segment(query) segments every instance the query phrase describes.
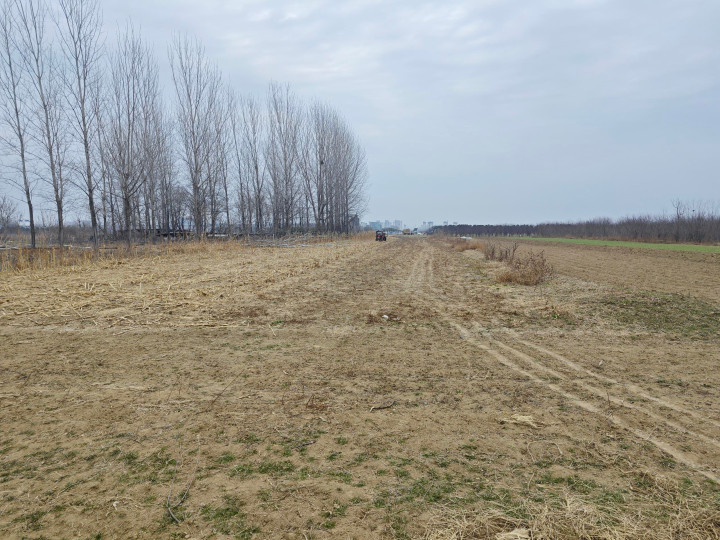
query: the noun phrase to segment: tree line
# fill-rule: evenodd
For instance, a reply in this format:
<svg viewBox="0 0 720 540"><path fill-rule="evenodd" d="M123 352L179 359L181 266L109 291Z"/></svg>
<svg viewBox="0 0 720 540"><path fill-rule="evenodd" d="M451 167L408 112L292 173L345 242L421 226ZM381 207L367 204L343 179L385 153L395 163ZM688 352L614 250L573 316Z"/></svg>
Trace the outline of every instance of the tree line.
<svg viewBox="0 0 720 540"><path fill-rule="evenodd" d="M60 0L52 5L44 0L3 0L0 11L0 108L4 154L1 181L20 195L29 220L31 243L36 246L36 201L51 201L58 242L62 245L69 200L80 198L95 240L121 238L131 241L136 235L191 229L195 234L283 233L295 230L350 232L364 209L367 168L364 149L348 122L331 106L317 101L305 103L288 86L270 82L265 99L237 94L197 39L177 34L167 48L174 93L171 103L166 103L159 76L159 61L138 30L129 22L108 45L102 31L102 13L98 0Z"/></svg>
<svg viewBox="0 0 720 540"><path fill-rule="evenodd" d="M674 200L672 204L673 212L660 215L651 215L631 216L615 220L608 218L599 218L576 222L551 222L534 225L451 225L433 228L433 232L439 232L451 235L566 237L628 240L667 243L720 243L720 213L716 207L708 203Z"/></svg>
<svg viewBox="0 0 720 540"><path fill-rule="evenodd" d="M616 220L600 218L574 223L544 223L537 226L535 235L547 237L574 237L633 240L638 241L669 243L720 243L720 212L709 203L698 202L694 203L676 200L672 202L673 212L655 216L651 215L631 216Z"/></svg>
<svg viewBox="0 0 720 540"><path fill-rule="evenodd" d="M514 225L510 224L498 225L476 225L461 224L457 225L435 226L429 232L430 234L439 233L457 236L524 236L535 235L537 228L535 225Z"/></svg>

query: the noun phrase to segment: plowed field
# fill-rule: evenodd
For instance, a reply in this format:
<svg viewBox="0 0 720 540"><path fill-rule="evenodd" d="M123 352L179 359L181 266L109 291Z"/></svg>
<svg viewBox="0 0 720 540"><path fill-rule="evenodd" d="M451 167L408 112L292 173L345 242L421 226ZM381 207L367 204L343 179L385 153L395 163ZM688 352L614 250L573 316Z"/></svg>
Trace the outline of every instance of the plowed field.
<svg viewBox="0 0 720 540"><path fill-rule="evenodd" d="M438 238L395 237L384 243L360 239L293 248L256 248L211 244L191 251L0 276L0 538L632 538L720 538L720 271L716 256L662 252L639 255L633 250L567 245L542 246L557 273L548 283L535 287L499 284L494 277L504 266Z"/></svg>

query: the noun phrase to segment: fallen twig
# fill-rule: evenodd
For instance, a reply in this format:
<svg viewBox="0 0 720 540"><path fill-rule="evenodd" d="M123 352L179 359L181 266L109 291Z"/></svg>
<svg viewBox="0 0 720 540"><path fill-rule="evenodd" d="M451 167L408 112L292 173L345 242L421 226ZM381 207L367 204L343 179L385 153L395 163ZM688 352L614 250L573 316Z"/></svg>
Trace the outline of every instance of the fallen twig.
<svg viewBox="0 0 720 540"><path fill-rule="evenodd" d="M298 444L295 448L298 449L314 444L318 440L310 440Z"/></svg>
<svg viewBox="0 0 720 540"><path fill-rule="evenodd" d="M390 408L394 406L396 402L394 401L392 401L392 402L386 405L376 406L371 407L370 412L372 412L375 410L379 410L386 409Z"/></svg>
<svg viewBox="0 0 720 540"><path fill-rule="evenodd" d="M212 401L204 411L202 411L203 413L208 411L213 407L215 403L224 393L239 377L240 376L239 374L234 377L226 387L218 394L215 397Z"/></svg>

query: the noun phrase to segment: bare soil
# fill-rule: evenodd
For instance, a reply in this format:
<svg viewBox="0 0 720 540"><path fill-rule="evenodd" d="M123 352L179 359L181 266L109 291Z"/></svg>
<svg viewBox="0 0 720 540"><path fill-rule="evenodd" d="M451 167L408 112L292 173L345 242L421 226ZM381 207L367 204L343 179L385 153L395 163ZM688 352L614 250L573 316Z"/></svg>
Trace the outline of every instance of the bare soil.
<svg viewBox="0 0 720 540"><path fill-rule="evenodd" d="M715 256L566 245L543 246L557 275L538 288L497 283L503 264L484 261L479 250L457 251L442 239L395 237L383 243L362 239L291 248L248 248L232 244L202 245L192 250L0 276L0 538L48 538L720 538L720 277Z"/></svg>
<svg viewBox="0 0 720 540"><path fill-rule="evenodd" d="M597 281L619 286L683 294L716 301L720 301L720 253L705 253L656 250L651 249L544 242L518 241L525 250L543 251L554 263L556 268L563 274L587 281Z"/></svg>

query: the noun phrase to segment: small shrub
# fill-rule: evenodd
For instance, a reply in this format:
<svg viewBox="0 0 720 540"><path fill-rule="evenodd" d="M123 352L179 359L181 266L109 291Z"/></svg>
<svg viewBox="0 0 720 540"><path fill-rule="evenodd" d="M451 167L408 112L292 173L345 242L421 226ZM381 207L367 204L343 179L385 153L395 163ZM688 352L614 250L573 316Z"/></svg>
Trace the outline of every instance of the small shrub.
<svg viewBox="0 0 720 540"><path fill-rule="evenodd" d="M497 280L502 283L514 283L524 285L537 285L550 279L553 274L553 268L547 261L543 252L535 253L531 251L524 257L515 257L513 252L513 257L509 263L509 268L498 275Z"/></svg>

